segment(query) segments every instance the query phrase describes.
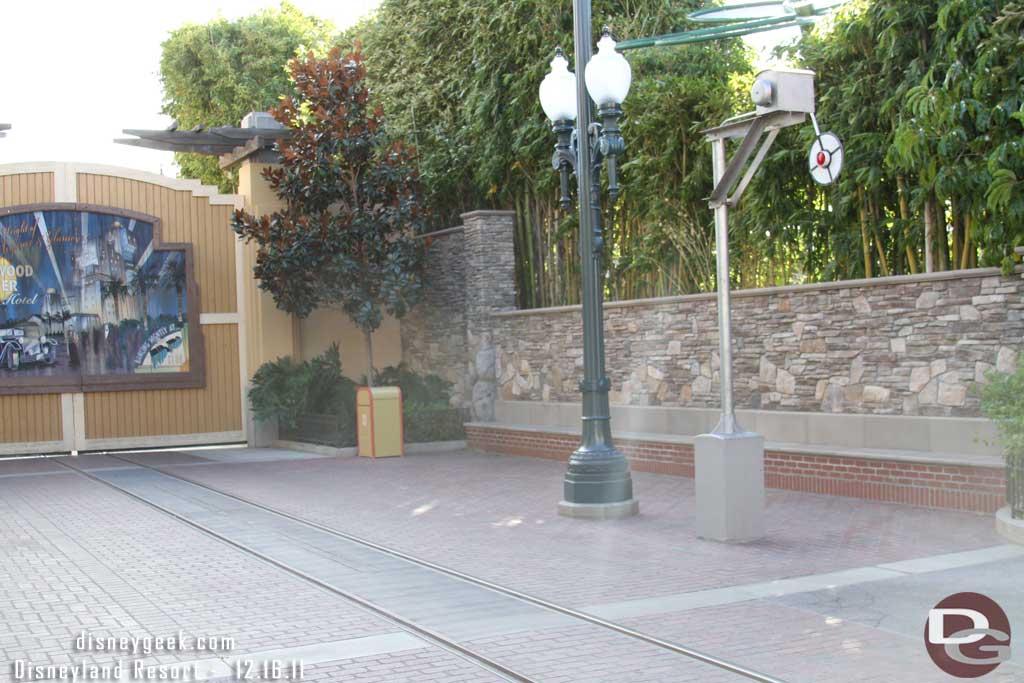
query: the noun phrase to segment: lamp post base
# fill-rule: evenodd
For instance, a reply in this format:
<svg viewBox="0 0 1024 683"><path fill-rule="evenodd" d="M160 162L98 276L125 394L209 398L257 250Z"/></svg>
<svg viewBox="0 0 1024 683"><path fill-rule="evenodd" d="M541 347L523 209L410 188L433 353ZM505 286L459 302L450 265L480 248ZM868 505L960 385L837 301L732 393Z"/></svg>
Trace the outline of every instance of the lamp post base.
<svg viewBox="0 0 1024 683"><path fill-rule="evenodd" d="M696 437L695 445L696 532L700 538L729 543L743 543L757 540L765 536L764 438L759 434L747 432L734 434L706 434Z"/></svg>
<svg viewBox="0 0 1024 683"><path fill-rule="evenodd" d="M631 473L625 455L612 447L601 445L595 447L581 446L570 458L564 480L564 499L559 504L559 514L579 518L608 519L632 516L639 512L639 503L633 496Z"/></svg>

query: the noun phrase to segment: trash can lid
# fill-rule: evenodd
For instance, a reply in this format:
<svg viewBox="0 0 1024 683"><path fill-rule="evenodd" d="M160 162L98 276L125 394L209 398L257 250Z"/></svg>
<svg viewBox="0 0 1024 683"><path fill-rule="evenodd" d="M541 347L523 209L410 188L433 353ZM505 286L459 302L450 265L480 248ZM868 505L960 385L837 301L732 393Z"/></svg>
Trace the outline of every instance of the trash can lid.
<svg viewBox="0 0 1024 683"><path fill-rule="evenodd" d="M375 402L385 400L400 400L401 396L401 389L396 386L390 386L388 387L361 387L357 393L357 402L361 405L365 405L372 401Z"/></svg>

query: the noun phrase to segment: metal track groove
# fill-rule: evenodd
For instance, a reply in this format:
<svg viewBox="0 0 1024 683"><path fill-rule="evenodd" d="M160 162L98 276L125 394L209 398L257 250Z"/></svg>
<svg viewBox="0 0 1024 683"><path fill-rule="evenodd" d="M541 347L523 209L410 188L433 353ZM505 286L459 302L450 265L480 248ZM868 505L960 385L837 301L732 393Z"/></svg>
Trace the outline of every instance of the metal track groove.
<svg viewBox="0 0 1024 683"><path fill-rule="evenodd" d="M56 461L62 465L92 480L109 487L163 513L185 524L218 541L233 547L348 601L369 612L398 628L469 662L510 683L540 683L519 673L446 637L402 617L374 603L319 579L230 538L147 499L61 460ZM175 475L159 472L166 476L175 477ZM184 482L189 480L177 476Z"/></svg>
<svg viewBox="0 0 1024 683"><path fill-rule="evenodd" d="M780 679L686 646L659 638L605 619L426 560L332 527L315 522L163 469L108 452L104 455L207 490L275 515L421 567L429 569L580 621L592 624L619 634L704 663L760 683L787 683ZM78 468L61 462L66 466L139 500L213 536L356 603L375 613L382 615L400 627L413 632L509 680L527 683L535 682L451 640L422 627L355 595L319 580L259 552L210 530L175 513Z"/></svg>

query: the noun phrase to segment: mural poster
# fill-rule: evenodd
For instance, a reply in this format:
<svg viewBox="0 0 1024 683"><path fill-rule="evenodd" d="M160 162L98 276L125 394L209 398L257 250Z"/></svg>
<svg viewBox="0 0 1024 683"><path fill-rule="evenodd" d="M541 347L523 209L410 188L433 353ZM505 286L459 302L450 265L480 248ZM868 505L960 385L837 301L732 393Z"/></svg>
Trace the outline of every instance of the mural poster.
<svg viewBox="0 0 1024 683"><path fill-rule="evenodd" d="M0 215L0 386L31 386L35 377L40 385L70 385L80 381L88 391L89 378L140 378L156 374L179 375L190 371L189 276L185 250L164 249L155 244L154 224L124 215L96 211L46 208Z"/></svg>

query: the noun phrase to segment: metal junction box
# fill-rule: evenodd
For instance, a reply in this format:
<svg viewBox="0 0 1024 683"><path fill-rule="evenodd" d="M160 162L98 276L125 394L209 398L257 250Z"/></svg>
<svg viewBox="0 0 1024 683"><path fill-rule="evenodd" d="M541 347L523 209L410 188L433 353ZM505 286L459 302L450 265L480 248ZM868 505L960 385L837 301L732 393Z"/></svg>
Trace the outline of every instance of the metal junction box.
<svg viewBox="0 0 1024 683"><path fill-rule="evenodd" d="M814 72L809 70L783 69L773 69L759 72L750 93L758 115L779 111L815 113Z"/></svg>
<svg viewBox="0 0 1024 683"><path fill-rule="evenodd" d="M402 400L400 387L362 387L357 390L356 404L357 422L358 454L364 457L388 457L404 455L404 442Z"/></svg>

